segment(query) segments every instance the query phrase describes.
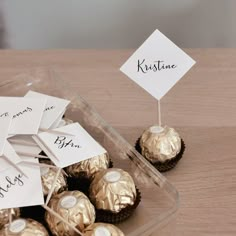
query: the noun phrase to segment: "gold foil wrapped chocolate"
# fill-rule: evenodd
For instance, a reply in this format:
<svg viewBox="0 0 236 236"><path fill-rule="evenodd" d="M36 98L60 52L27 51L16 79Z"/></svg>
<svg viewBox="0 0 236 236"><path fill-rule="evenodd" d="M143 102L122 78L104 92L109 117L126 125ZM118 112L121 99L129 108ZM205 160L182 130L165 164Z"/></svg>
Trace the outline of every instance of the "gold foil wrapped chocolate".
<svg viewBox="0 0 236 236"><path fill-rule="evenodd" d="M0 209L0 228L1 228L10 221L9 220L10 214L13 220L14 219L18 217L19 217L20 213L20 209L18 208L14 208L10 209Z"/></svg>
<svg viewBox="0 0 236 236"><path fill-rule="evenodd" d="M172 128L166 126L164 127L156 126L152 126L143 133L140 140L140 144L142 155L147 158L147 159L153 163L158 162L164 162L173 158L180 152L181 148L181 139L178 133Z"/></svg>
<svg viewBox="0 0 236 236"><path fill-rule="evenodd" d="M97 209L107 210L116 213L120 212L124 208L130 205L133 205L135 201L137 193L136 192L136 188L134 182L132 178L128 173L123 170L115 168L111 168L106 170L101 171L96 174L90 186L89 194L92 202L93 202Z"/></svg>
<svg viewBox="0 0 236 236"><path fill-rule="evenodd" d="M74 177L78 177L82 175L88 178L92 177L95 173L101 170L108 169L109 165L109 157L108 153L103 153L105 154L99 155L97 156L80 162L72 165L66 168L66 172L71 176Z"/></svg>
<svg viewBox="0 0 236 236"><path fill-rule="evenodd" d="M123 232L118 228L115 226L111 224L99 223L96 223L92 224L85 229L83 233L84 233L84 236L125 236Z"/></svg>
<svg viewBox="0 0 236 236"><path fill-rule="evenodd" d="M49 192L53 184L57 171L57 169L45 167L41 167L41 177L43 189L43 192L45 196L48 195ZM54 194L56 194L61 192L67 189L67 184L66 179L63 173L64 172L61 172L58 177L57 179L53 193Z"/></svg>
<svg viewBox="0 0 236 236"><path fill-rule="evenodd" d="M49 236L48 232L47 231L43 225L38 222L31 219L24 219L20 218L15 220L10 224L5 225L0 231L0 235L3 236L31 236L35 235L40 236Z"/></svg>
<svg viewBox="0 0 236 236"><path fill-rule="evenodd" d="M81 231L89 225L95 222L95 211L94 207L86 195L79 191L66 191L54 196L49 203L49 207L55 212L61 216L66 220L73 226ZM53 215L48 212L46 212L45 218L48 225L53 234L57 236L65 236L69 235L72 236L77 235L72 228Z"/></svg>

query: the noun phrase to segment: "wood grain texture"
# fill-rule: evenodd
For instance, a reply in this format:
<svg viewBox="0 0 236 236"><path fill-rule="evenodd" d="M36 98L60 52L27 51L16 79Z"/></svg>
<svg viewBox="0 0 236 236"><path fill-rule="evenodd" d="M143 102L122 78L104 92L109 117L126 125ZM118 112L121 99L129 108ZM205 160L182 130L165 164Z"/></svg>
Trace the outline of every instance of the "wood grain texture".
<svg viewBox="0 0 236 236"><path fill-rule="evenodd" d="M185 51L198 62L193 68L162 100L163 123L176 128L184 139L187 147L184 157L175 169L165 174L180 192L181 202L181 207L178 215L175 236L186 235L236 235L236 156L235 151L236 129L236 78L236 49L190 49ZM97 110L99 114L113 126L132 144L145 128L157 122L157 101L119 71L120 66L124 63L134 50L116 50L110 51L82 50L30 51L0 51L0 84L18 74L28 72L31 68L44 67L52 67L81 95Z"/></svg>

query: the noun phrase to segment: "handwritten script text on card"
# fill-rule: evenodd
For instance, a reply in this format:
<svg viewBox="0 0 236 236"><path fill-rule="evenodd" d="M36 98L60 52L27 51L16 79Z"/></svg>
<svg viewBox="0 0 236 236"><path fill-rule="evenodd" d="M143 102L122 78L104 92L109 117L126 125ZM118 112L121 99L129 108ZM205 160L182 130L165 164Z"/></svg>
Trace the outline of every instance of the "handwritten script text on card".
<svg viewBox="0 0 236 236"><path fill-rule="evenodd" d="M136 83L158 100L159 100L174 86L195 63L195 61L190 57L182 50L178 47L159 31L155 30L149 37L133 54L122 66L120 70Z"/></svg>
<svg viewBox="0 0 236 236"><path fill-rule="evenodd" d="M73 139L69 139L65 136L58 136L55 141L54 144L57 145L58 148L60 149L69 147L74 148L72 147L76 148L80 148L82 147L78 144L74 144L72 140Z"/></svg>

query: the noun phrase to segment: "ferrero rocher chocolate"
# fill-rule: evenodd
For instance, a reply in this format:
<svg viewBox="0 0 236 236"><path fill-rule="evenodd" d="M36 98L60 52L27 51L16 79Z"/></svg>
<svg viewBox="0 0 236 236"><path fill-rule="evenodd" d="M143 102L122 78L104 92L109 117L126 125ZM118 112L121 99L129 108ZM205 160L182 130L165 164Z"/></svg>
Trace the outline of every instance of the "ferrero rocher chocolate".
<svg viewBox="0 0 236 236"><path fill-rule="evenodd" d="M99 223L96 223L92 224L85 229L83 233L84 233L84 236L125 236L123 232L118 228L115 226L111 224Z"/></svg>
<svg viewBox="0 0 236 236"><path fill-rule="evenodd" d="M56 195L50 200L49 205L50 208L66 220L73 226L77 228L81 231L90 224L94 223L95 219L95 211L94 207L86 195L79 191L66 191ZM63 222L58 218L48 212L46 212L45 218L48 225L53 234L53 235L60 236L68 235L73 236L78 235L73 229Z"/></svg>
<svg viewBox="0 0 236 236"><path fill-rule="evenodd" d="M105 154L99 155L97 156L80 162L72 165L66 168L66 172L71 176L74 177L78 177L82 175L88 178L92 177L95 173L101 170L108 169L109 165L109 157L108 153L103 153Z"/></svg>
<svg viewBox="0 0 236 236"><path fill-rule="evenodd" d="M10 224L5 225L0 231L0 235L3 236L45 236L49 236L48 232L47 231L44 227L43 225L38 222L31 219L26 219L20 218L15 220Z"/></svg>
<svg viewBox="0 0 236 236"><path fill-rule="evenodd" d="M55 177L57 173L57 170L53 168L43 167L41 167L41 178L42 180L43 192L45 196L48 195L49 192L53 184ZM61 171L57 179L53 193L54 194L56 194L62 192L62 191L67 189L67 186L66 179L63 173Z"/></svg>
<svg viewBox="0 0 236 236"><path fill-rule="evenodd" d="M136 188L134 182L132 178L128 173L123 170L115 168L109 168L111 169L104 170L96 173L94 178L90 186L89 193L90 198L92 202L93 202L97 209L107 210L116 213L120 212L124 208L130 205L134 205L137 193L136 192Z"/></svg>
<svg viewBox="0 0 236 236"><path fill-rule="evenodd" d="M14 219L18 217L19 217L20 213L20 209L18 208L13 208L11 209L0 209L0 228L1 228L6 224L9 222L9 214L11 214L12 219Z"/></svg>
<svg viewBox="0 0 236 236"><path fill-rule="evenodd" d="M181 139L178 133L172 128L166 126L164 127L156 126L152 126L143 133L140 140L140 144L142 155L147 158L147 159L153 163L158 162L162 162L162 163L175 157L180 152L181 148Z"/></svg>

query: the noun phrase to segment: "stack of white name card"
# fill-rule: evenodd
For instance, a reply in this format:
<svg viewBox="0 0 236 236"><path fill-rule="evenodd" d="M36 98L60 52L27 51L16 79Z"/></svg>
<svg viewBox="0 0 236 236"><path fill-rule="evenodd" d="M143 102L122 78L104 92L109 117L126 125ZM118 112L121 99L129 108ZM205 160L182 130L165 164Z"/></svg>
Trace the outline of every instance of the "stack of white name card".
<svg viewBox="0 0 236 236"><path fill-rule="evenodd" d="M46 205L50 199L49 195L45 203L42 187L40 168L47 166L47 167L58 168L58 171L70 165L105 153L106 151L97 141L93 139L79 123L73 123L59 128L59 125L70 101L60 98L47 95L32 91L30 91L23 97L0 97L0 126L1 130L0 135L0 209L4 209L40 205ZM49 159L54 163L54 165L40 164L38 158L41 151L44 151Z"/></svg>

